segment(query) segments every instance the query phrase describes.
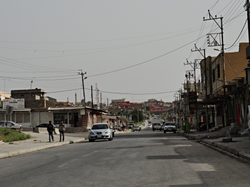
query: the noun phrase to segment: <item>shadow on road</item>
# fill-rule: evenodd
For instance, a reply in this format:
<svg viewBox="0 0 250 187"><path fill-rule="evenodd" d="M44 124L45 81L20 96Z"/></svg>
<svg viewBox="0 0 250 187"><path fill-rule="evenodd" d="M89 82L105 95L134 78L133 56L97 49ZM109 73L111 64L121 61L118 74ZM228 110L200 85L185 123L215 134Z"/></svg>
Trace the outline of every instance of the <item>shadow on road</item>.
<svg viewBox="0 0 250 187"><path fill-rule="evenodd" d="M187 158L183 155L159 155L155 156L147 156L146 158L151 160L166 159L185 159Z"/></svg>
<svg viewBox="0 0 250 187"><path fill-rule="evenodd" d="M138 138L159 138L175 136L178 134L170 133L165 133L162 131L153 131L150 129L146 129L141 131L138 132L138 131L125 134L115 134L115 139L121 139Z"/></svg>

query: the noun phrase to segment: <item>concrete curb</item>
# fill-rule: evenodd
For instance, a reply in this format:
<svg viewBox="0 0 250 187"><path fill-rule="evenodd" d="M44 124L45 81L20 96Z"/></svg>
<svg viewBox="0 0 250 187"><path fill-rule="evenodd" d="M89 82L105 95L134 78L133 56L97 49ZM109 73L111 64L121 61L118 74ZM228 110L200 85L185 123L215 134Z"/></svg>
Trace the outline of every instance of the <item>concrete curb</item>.
<svg viewBox="0 0 250 187"><path fill-rule="evenodd" d="M207 146L213 149L222 153L233 157L241 160L250 164L250 156L245 154L244 151L240 151L221 144L219 143L214 142L210 139L217 138L221 138L221 136L215 137L207 135L200 135L196 136L191 134L183 133L185 132L180 132L179 134L184 137L188 139L189 140L193 140L197 141L203 145Z"/></svg>
<svg viewBox="0 0 250 187"><path fill-rule="evenodd" d="M244 152L240 151L234 149L217 143L205 140L202 140L200 143L209 147L220 152L236 158L244 161L248 163L250 163L250 157L245 154Z"/></svg>
<svg viewBox="0 0 250 187"><path fill-rule="evenodd" d="M57 147L70 144L74 143L83 142L81 141L86 141L86 139L84 138L78 138L80 139L73 140L69 140L69 142L47 143L46 144L46 145L38 147L31 148L18 150L16 151L12 151L5 153L0 153L0 159L3 158L7 158L20 155L29 153L38 151L50 148Z"/></svg>

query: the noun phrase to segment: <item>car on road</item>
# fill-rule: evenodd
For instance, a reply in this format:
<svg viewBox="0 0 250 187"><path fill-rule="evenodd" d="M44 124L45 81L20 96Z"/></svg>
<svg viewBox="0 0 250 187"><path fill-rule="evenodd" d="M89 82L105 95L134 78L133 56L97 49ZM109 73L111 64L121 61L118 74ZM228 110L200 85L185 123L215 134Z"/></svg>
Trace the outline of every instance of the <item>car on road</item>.
<svg viewBox="0 0 250 187"><path fill-rule="evenodd" d="M165 122L164 127L164 133L168 132L172 132L176 133L177 127L176 129L176 124L173 122Z"/></svg>
<svg viewBox="0 0 250 187"><path fill-rule="evenodd" d="M152 127L151 123L150 125L149 123L147 126L148 129L151 129Z"/></svg>
<svg viewBox="0 0 250 187"><path fill-rule="evenodd" d="M89 133L88 138L89 138L89 142L91 142L98 139L106 139L110 141L113 140L114 134L114 132L112 128L111 129L107 123L96 123L95 125L94 123L91 129L89 129Z"/></svg>
<svg viewBox="0 0 250 187"><path fill-rule="evenodd" d="M10 129L21 130L19 131L23 130L23 129L22 125L16 123L12 121L1 121L0 123L0 127L8 128Z"/></svg>
<svg viewBox="0 0 250 187"><path fill-rule="evenodd" d="M133 127L134 131L140 131L141 129L141 127L137 126L135 126Z"/></svg>
<svg viewBox="0 0 250 187"><path fill-rule="evenodd" d="M129 130L130 129L133 127L134 127L134 122L133 121L129 121L127 126Z"/></svg>
<svg viewBox="0 0 250 187"><path fill-rule="evenodd" d="M158 130L162 131L160 130L162 130L161 125L160 123L153 123L152 125L152 129L153 131Z"/></svg>

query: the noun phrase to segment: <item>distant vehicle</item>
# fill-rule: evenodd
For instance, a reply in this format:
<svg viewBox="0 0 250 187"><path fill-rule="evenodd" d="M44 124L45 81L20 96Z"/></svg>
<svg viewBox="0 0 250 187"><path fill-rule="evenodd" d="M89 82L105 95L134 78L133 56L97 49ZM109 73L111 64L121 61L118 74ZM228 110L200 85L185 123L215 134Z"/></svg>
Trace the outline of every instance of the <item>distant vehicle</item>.
<svg viewBox="0 0 250 187"><path fill-rule="evenodd" d="M21 130L19 131L23 130L23 129L22 125L20 125L12 121L1 121L0 123L0 127L5 128L13 129L17 130Z"/></svg>
<svg viewBox="0 0 250 187"><path fill-rule="evenodd" d="M43 123L36 126L37 127L42 127L47 128L48 124L49 123Z"/></svg>
<svg viewBox="0 0 250 187"><path fill-rule="evenodd" d="M132 129L130 128L134 126L134 122L133 121L129 121L127 126L129 130L130 129Z"/></svg>
<svg viewBox="0 0 250 187"><path fill-rule="evenodd" d="M133 127L134 131L140 131L141 129L141 127L137 126L135 126Z"/></svg>
<svg viewBox="0 0 250 187"><path fill-rule="evenodd" d="M176 129L176 124L173 122L165 122L164 129L164 133L167 133L165 132L170 131L176 133L177 127Z"/></svg>
<svg viewBox="0 0 250 187"><path fill-rule="evenodd" d="M114 131L115 130L122 131L122 129L120 125L115 125Z"/></svg>
<svg viewBox="0 0 250 187"><path fill-rule="evenodd" d="M153 125L149 124L148 123L147 128L151 128L150 129L153 127L151 126Z"/></svg>
<svg viewBox="0 0 250 187"><path fill-rule="evenodd" d="M47 127L49 123L43 123L38 125L35 127L43 128L47 128ZM59 124L54 125L53 123L54 128L55 127L59 127Z"/></svg>
<svg viewBox="0 0 250 187"><path fill-rule="evenodd" d="M95 125L94 123L91 129L89 129L89 134L88 139L89 137L89 142L91 142L97 139L108 139L109 141L113 140L114 134L114 132L112 128L111 129L107 123L96 123Z"/></svg>
<svg viewBox="0 0 250 187"><path fill-rule="evenodd" d="M160 123L153 123L152 125L152 129L153 131L158 130L162 131L160 130L162 130L161 125Z"/></svg>
<svg viewBox="0 0 250 187"><path fill-rule="evenodd" d="M160 125L161 123L161 130L164 130L165 122L161 122Z"/></svg>

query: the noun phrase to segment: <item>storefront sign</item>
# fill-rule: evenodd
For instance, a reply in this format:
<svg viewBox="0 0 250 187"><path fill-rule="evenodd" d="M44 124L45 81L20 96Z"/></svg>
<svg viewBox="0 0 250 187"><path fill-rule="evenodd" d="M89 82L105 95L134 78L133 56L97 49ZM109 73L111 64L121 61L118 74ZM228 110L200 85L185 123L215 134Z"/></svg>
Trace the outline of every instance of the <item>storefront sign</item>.
<svg viewBox="0 0 250 187"><path fill-rule="evenodd" d="M192 111L196 109L197 97L197 93L195 92L189 92L189 110Z"/></svg>

